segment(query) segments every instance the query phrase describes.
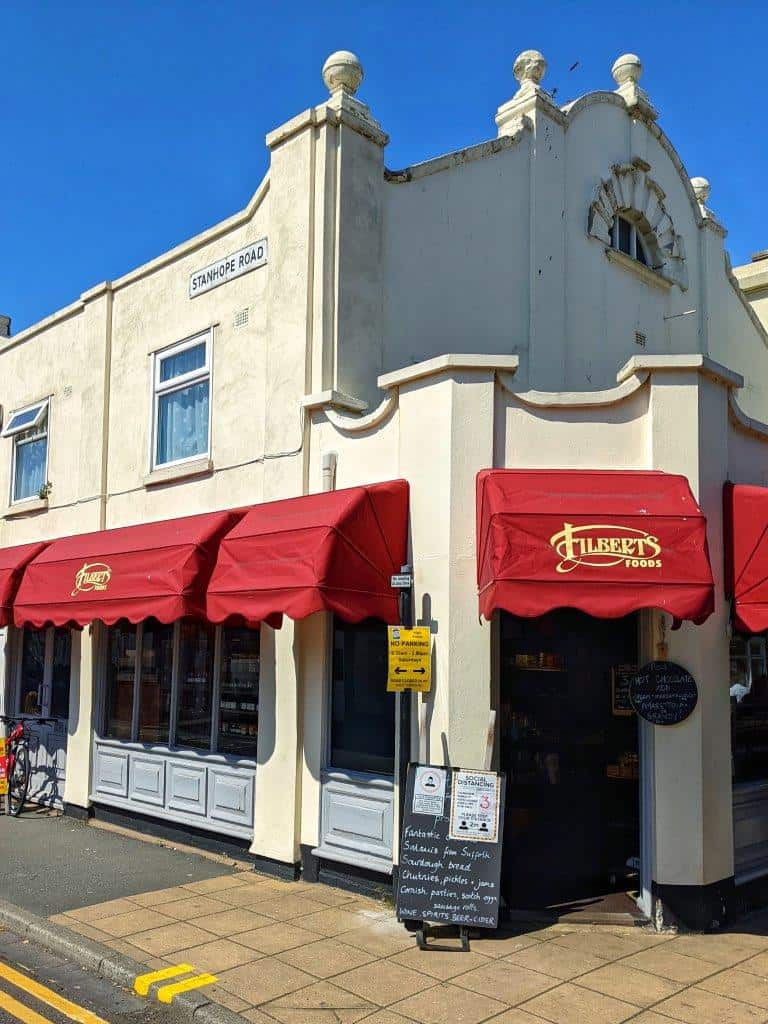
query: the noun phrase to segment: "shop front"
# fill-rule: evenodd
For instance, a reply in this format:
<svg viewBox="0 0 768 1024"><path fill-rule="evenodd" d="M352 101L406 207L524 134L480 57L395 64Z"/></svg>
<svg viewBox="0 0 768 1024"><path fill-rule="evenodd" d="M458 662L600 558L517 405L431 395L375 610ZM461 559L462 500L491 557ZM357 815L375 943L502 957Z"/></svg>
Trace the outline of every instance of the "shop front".
<svg viewBox="0 0 768 1024"><path fill-rule="evenodd" d="M726 536L726 589L731 602L733 624L730 645L731 770L733 794L735 880L737 885L748 883L768 873L768 655L766 641L768 620L768 488L727 483L724 489L724 517Z"/></svg>
<svg viewBox="0 0 768 1024"><path fill-rule="evenodd" d="M284 617L296 620L324 614L333 656L320 649L306 653L332 665L328 758L322 778L323 830L316 854L328 859L365 859L380 872L392 873L395 709L379 683L385 661L386 623L398 621L398 598L389 581L406 556L409 489L403 481L369 486L58 539L17 555L13 589L8 581L7 612L15 623L18 701L25 715L67 715L71 636L92 645L94 698L90 800L96 809L150 818L225 837L247 847L253 841L258 765L274 756L273 742L260 736L262 630L280 630ZM278 688L290 685L276 676L273 662L268 673ZM39 745L52 757L56 745L48 739Z"/></svg>
<svg viewBox="0 0 768 1024"><path fill-rule="evenodd" d="M660 609L678 620L704 621L713 608L713 588L704 519L684 478L663 473L615 471L590 472L490 470L478 475L478 576L481 611L486 618L498 617L500 739L499 766L507 775L503 880L505 898L510 907L636 914L649 906L651 882L648 849L651 812L642 796L650 782L641 752L648 727L636 714L629 697L629 681L651 656L646 642L648 609Z"/></svg>

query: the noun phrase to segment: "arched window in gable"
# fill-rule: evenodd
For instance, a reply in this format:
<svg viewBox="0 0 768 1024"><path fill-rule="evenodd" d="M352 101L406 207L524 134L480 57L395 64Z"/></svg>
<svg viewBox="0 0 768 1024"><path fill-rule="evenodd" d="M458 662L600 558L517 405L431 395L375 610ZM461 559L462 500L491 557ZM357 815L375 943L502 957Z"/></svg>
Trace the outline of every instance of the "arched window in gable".
<svg viewBox="0 0 768 1024"><path fill-rule="evenodd" d="M649 175L650 166L638 157L630 163L613 165L610 177L598 183L589 209L588 232L590 236L603 242L607 249L623 253L656 274L660 284L676 284L683 290L687 289L688 281L683 240L677 232L665 205L665 194L659 185Z"/></svg>

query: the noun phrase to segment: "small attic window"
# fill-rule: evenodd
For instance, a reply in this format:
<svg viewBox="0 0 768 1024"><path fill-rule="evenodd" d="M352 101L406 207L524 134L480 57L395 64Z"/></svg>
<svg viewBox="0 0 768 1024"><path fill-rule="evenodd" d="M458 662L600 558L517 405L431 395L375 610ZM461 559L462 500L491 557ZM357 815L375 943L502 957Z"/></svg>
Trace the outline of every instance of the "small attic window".
<svg viewBox="0 0 768 1024"><path fill-rule="evenodd" d="M611 232L611 243L613 248L622 252L646 266L651 266L647 250L640 231L635 223L626 217L618 214L614 219Z"/></svg>

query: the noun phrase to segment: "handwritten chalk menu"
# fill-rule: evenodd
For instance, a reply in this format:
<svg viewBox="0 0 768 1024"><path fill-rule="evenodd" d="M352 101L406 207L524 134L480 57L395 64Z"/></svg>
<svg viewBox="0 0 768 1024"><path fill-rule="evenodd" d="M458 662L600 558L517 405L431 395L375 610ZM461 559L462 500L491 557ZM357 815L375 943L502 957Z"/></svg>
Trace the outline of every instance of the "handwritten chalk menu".
<svg viewBox="0 0 768 1024"><path fill-rule="evenodd" d="M685 720L693 712L698 700L698 689L694 678L683 667L671 662L657 661L650 663L637 671L630 687L630 697L634 708L641 717L655 725L675 725Z"/></svg>
<svg viewBox="0 0 768 1024"><path fill-rule="evenodd" d="M498 924L505 782L504 775L493 772L480 772L437 766L411 764L408 771L401 843L396 907L398 919L446 923L472 927L496 928Z"/></svg>
<svg viewBox="0 0 768 1024"><path fill-rule="evenodd" d="M612 670L612 716L631 716L634 712L630 697L631 684L638 670L636 665L617 665Z"/></svg>

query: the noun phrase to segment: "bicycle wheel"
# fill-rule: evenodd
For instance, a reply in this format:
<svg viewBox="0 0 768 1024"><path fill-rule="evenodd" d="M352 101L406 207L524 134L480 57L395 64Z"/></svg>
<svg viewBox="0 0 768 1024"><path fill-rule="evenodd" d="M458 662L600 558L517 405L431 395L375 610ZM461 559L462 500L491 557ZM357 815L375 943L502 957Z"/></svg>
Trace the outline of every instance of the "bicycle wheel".
<svg viewBox="0 0 768 1024"><path fill-rule="evenodd" d="M17 816L21 813L28 790L30 778L30 762L28 748L23 742L16 747L13 769L9 780L10 812L11 816Z"/></svg>

